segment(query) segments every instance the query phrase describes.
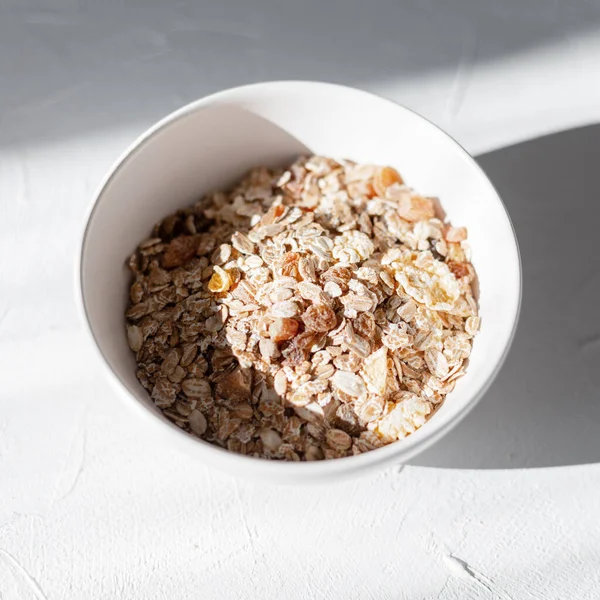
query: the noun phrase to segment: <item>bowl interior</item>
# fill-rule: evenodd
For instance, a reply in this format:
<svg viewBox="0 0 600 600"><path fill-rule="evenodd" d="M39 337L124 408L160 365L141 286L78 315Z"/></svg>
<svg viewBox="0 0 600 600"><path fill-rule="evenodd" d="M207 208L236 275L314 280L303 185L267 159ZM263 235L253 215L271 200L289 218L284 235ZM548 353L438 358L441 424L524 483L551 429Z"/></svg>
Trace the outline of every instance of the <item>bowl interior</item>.
<svg viewBox="0 0 600 600"><path fill-rule="evenodd" d="M468 372L432 419L412 436L395 445L396 458L407 458L472 405L493 376L509 344L517 316L520 297L520 274L518 254L513 230L499 197L477 165L455 142L430 123L406 109L366 93L338 86L301 82L254 85L225 92L185 107L156 126L135 145L110 175L99 196L87 225L81 257L81 281L83 305L93 336L108 365L132 397L158 417L162 417L136 379L134 358L126 343L123 315L127 303L130 275L124 263L140 241L149 235L153 224L172 211L198 200L204 192L228 187L254 165L282 165L307 152L395 166L409 185L426 195L439 197L443 208L453 224L467 227L480 289L481 333L476 338Z"/></svg>

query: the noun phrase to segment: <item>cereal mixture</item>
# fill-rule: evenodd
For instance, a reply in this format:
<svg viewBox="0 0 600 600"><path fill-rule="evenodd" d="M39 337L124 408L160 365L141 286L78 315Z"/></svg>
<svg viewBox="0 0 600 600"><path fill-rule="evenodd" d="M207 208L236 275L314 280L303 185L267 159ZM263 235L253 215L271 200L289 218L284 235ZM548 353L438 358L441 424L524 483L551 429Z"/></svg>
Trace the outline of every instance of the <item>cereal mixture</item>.
<svg viewBox="0 0 600 600"><path fill-rule="evenodd" d="M286 170L253 169L230 193L217 192L161 221L128 262L134 276L126 318L129 347L136 353L138 379L167 418L202 439L235 452L270 459L311 460L342 457L365 452L406 437L424 424L463 374L479 324L472 288L474 277L464 228L449 226L436 217L436 199L420 196L405 184L397 170L315 156L298 160Z"/></svg>

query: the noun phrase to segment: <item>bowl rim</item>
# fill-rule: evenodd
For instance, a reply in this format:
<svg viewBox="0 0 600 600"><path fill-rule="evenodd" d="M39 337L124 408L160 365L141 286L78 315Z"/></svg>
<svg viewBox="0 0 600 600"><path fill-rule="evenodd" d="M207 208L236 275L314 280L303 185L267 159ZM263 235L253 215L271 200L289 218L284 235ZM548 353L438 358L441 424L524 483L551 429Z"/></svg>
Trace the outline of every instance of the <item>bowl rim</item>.
<svg viewBox="0 0 600 600"><path fill-rule="evenodd" d="M205 465L231 473L261 475L273 481L296 475L302 481L321 480L329 475L351 474L370 468L382 468L389 465L403 463L432 446L463 420L488 390L503 366L513 342L520 317L522 302L522 261L516 232L508 211L500 195L485 171L460 143L433 122L414 111L394 101L358 88L328 82L304 80L278 80L248 84L222 90L195 100L177 109L156 122L136 137L111 165L97 187L85 215L84 225L79 238L75 263L75 296L77 309L84 322L84 329L113 387L126 404L149 422L153 422L165 433L170 432L173 443L202 458ZM489 375L454 417L436 429L421 428L406 438L371 451L353 456L332 460L292 462L261 459L238 454L211 444L193 436L144 407L134 396L110 365L98 343L87 311L83 285L85 253L90 224L109 184L134 156L154 135L174 122L206 106L260 89L264 91L307 86L335 90L371 98L388 104L425 122L450 141L465 161L480 174L500 205L510 225L518 275L516 282L517 303L512 318L510 335L506 339L500 358Z"/></svg>

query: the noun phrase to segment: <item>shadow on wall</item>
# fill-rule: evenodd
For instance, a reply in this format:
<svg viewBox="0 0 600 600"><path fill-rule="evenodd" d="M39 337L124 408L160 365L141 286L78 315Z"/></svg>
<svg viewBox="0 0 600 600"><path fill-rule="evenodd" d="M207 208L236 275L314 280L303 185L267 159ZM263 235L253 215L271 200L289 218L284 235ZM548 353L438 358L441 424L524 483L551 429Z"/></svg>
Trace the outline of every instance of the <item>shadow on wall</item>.
<svg viewBox="0 0 600 600"><path fill-rule="evenodd" d="M505 0L501 2L474 0L376 0L370 3L353 0L310 0L282 3L275 0L198 0L183 0L173 3L150 0L104 0L5 0L0 3L0 145L55 140L125 125L142 128L181 105L215 90L255 81L278 79L314 79L370 87L374 84L442 70L459 73L473 65L548 44L561 43L580 32L593 31L600 23L600 6L585 0L549 3L545 0Z"/></svg>
<svg viewBox="0 0 600 600"><path fill-rule="evenodd" d="M514 344L502 371L480 404L445 439L411 462L416 465L455 468L501 468L542 467L600 462L600 238L598 231L600 216L598 152L600 148L600 124L552 135L478 156L478 161L496 186L508 209L518 236L523 265L523 302L520 322Z"/></svg>

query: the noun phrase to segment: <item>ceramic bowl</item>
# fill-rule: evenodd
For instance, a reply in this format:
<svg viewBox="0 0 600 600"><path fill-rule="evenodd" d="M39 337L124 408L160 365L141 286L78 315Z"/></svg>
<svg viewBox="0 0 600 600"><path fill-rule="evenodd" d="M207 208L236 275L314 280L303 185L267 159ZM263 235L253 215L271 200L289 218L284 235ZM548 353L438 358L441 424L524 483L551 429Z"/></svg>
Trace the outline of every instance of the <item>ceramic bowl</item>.
<svg viewBox="0 0 600 600"><path fill-rule="evenodd" d="M459 144L430 122L402 106L357 89L316 82L268 82L231 89L198 100L169 115L145 132L121 157L108 174L95 199L83 234L77 274L78 295L84 319L106 370L126 405L136 408L140 427L155 426L163 433L160 443L182 449L204 464L236 475L277 483L303 483L332 480L354 474L371 472L394 463L403 463L447 434L477 403L498 372L510 346L518 318L521 294L521 267L515 234L502 200L480 167ZM397 167L407 183L424 195L438 197L450 221L468 228L474 266L479 276L481 331L475 340L467 373L427 424L405 439L363 455L328 461L294 463L245 457L211 445L180 430L161 415L135 377L134 354L128 349L123 315L127 304L130 274L124 265L127 258L160 218L197 200L205 191L227 188L253 166L286 164L305 152Z"/></svg>

